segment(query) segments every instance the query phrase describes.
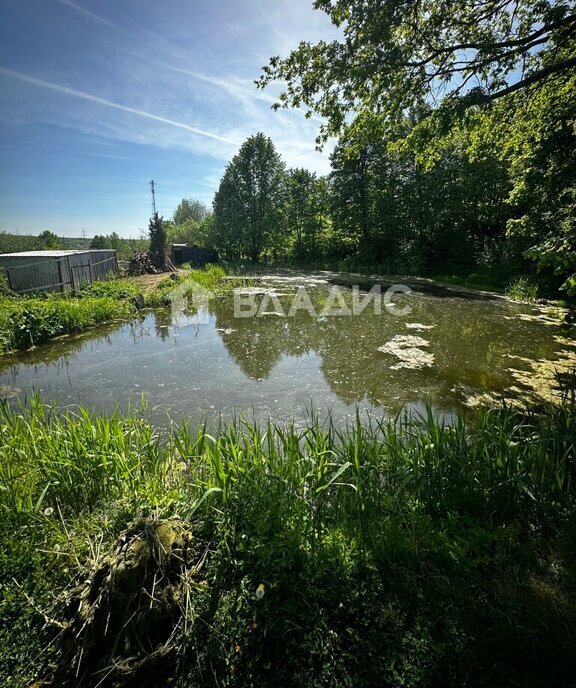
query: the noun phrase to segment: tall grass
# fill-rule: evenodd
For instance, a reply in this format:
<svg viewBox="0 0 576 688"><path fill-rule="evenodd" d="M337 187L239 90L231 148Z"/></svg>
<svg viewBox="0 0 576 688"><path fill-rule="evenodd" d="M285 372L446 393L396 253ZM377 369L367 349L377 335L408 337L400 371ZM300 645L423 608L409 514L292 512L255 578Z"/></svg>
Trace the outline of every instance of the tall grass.
<svg viewBox="0 0 576 688"><path fill-rule="evenodd" d="M90 296L83 298L64 298L53 296L42 298L0 298L0 353L21 349L40 344L53 337L68 333L79 332L99 324L118 318L125 318L136 313L135 307L130 301L104 296Z"/></svg>
<svg viewBox="0 0 576 688"><path fill-rule="evenodd" d="M45 512L57 510L65 515L76 514L122 496L138 496L145 499L158 494L157 488L162 480L161 463L167 459L160 446L158 437L151 425L135 414L123 417L116 413L109 417L98 417L84 408L60 414L34 396L26 407L14 407L3 401L0 407L0 506L5 520L12 522L22 522Z"/></svg>
<svg viewBox="0 0 576 688"><path fill-rule="evenodd" d="M193 589L186 602L185 624L177 631L182 649L173 676L176 685L407 685L503 685L502 676L515 676L516 685L568 685L576 667L574 655L576 595L575 539L576 419L573 395L562 406L521 413L508 409L488 410L448 423L431 414L342 424L312 416L304 427L270 423L259 425L240 418L215 429L174 426L161 437L138 410L103 418L84 409L61 412L35 398L26 406L0 405L0 581L5 595L0 605L0 654L8 668L0 676L34 677L31 653L41 650L35 640L25 652L12 653L27 637L50 639L50 632L39 633L46 620L28 601L33 597L44 613L55 614L69 581L83 581L89 569L128 521L141 517L177 516L189 520L206 556L205 585Z"/></svg>
<svg viewBox="0 0 576 688"><path fill-rule="evenodd" d="M234 282L223 280L227 273L222 267L210 264L202 268L192 269L172 274L161 281L154 290L147 295L146 300L146 304L151 307L169 305L171 300L171 292L179 285L186 283L188 288L185 296L192 296L194 292L200 288L219 293L232 289Z"/></svg>
<svg viewBox="0 0 576 688"><path fill-rule="evenodd" d="M88 296L97 297L108 297L120 300L128 300L136 298L140 292L138 285L132 279L112 279L97 281L83 287L80 294L84 297Z"/></svg>
<svg viewBox="0 0 576 688"><path fill-rule="evenodd" d="M506 294L511 300L530 303L537 301L538 293L539 289L538 284L526 277L518 277L509 284L506 290Z"/></svg>

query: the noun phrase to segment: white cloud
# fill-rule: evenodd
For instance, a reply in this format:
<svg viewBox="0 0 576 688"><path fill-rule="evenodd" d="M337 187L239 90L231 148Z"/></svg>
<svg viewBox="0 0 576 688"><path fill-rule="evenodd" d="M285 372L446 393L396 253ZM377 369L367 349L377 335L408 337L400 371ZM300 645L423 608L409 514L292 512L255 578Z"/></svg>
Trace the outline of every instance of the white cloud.
<svg viewBox="0 0 576 688"><path fill-rule="evenodd" d="M213 0L209 3L159 3L155 0L131 0L103 5L82 0L57 0L52 7L60 6L47 36L43 31L25 60L8 46L3 55L0 77L10 80L0 92L2 103L0 122L10 142L45 146L34 159L50 170L51 160L65 156L93 156L94 165L69 157L86 175L86 187L90 187L90 173L112 179L117 171L125 176L122 188L145 185L145 180L157 175L163 180L166 205L193 194L209 204L226 165L247 137L261 131L270 136L288 167L304 167L321 174L329 172L330 141L322 154L314 149L320 118L306 118L300 110L270 110L282 85L277 83L261 92L253 83L272 54L286 54L302 40L330 39L337 34L323 13L311 11L311 0L242 0ZM25 23L38 19L22 4L19 24L13 26L24 49L30 34ZM106 7L106 15L100 16L94 7Z"/></svg>
<svg viewBox="0 0 576 688"><path fill-rule="evenodd" d="M99 23L109 27L116 31L117 31L123 34L125 33L112 23L107 20L76 4L70 0L57 0L61 3L71 8L85 16Z"/></svg>
<svg viewBox="0 0 576 688"><path fill-rule="evenodd" d="M234 145L238 143L237 142L217 134L199 129L178 121L163 117L135 108L127 106L78 90L43 80L24 74L0 67L0 74L58 92L105 106L172 126L203 136Z"/></svg>

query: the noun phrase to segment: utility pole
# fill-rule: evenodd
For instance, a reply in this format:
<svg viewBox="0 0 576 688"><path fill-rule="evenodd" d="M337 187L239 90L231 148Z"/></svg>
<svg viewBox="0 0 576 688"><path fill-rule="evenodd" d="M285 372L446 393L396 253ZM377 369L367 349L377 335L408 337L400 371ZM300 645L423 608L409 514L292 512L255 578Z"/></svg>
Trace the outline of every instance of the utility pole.
<svg viewBox="0 0 576 688"><path fill-rule="evenodd" d="M149 182L151 189L152 196L152 200L153 216L157 215L156 214L155 191L155 183L153 179Z"/></svg>

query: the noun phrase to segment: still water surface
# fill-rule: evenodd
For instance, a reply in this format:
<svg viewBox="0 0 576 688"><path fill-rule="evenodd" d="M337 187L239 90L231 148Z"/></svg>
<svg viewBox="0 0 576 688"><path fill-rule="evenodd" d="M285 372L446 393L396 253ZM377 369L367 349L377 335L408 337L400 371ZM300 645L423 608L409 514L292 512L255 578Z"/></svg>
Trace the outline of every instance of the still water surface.
<svg viewBox="0 0 576 688"><path fill-rule="evenodd" d="M262 278L254 292L257 305L266 297L265 316L245 318L235 318L232 295L211 299L207 308L193 315L167 309L148 312L136 323L107 326L78 337L66 337L14 357L0 359L0 393L13 399L37 392L62 407L81 403L102 412L139 404L144 394L152 419L161 425L169 418L199 421L206 417L228 417L242 409L259 418L303 418L310 409L342 419L353 417L356 408L392 415L405 406L422 411L428 403L441 413L452 413L472 390L500 394L515 384L512 369L526 364L521 359L554 359L561 347L558 328L537 318L539 310L500 299L478 300L459 295L399 294L392 299L398 308L408 307L406 315L393 316L380 304L381 313L375 312L374 301L360 314L343 316L313 315L300 309L294 317L284 317L276 304L280 303L287 314L296 288L305 286L318 314L326 303L332 287L319 275ZM351 290L343 289L345 303L352 304Z"/></svg>

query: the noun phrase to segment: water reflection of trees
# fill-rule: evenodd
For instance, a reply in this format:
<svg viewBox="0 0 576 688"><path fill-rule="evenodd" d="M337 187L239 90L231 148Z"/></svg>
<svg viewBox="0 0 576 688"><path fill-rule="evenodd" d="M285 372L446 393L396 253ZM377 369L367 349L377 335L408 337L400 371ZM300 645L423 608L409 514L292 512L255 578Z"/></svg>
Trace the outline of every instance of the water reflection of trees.
<svg viewBox="0 0 576 688"><path fill-rule="evenodd" d="M504 303L486 303L415 295L410 298L411 313L405 317L393 317L384 310L381 315L375 315L367 309L362 315L316 318L301 310L293 317L267 316L235 319L232 300L227 298L214 300L210 307L218 333L231 358L246 376L255 380L266 380L284 356L298 357L312 352L319 357L321 373L333 393L347 404L368 402L395 410L408 401L412 403L428 399L439 407L454 404L453 386L462 384L497 391L514 382L509 367L522 367L522 362L509 357L548 358L560 346L554 342L555 328L514 318L515 313L527 309ZM130 336L135 342L144 337L156 336L163 341L177 335L179 322L170 309L159 309L152 314L144 315L131 326L119 323L100 327L78 336L64 337L30 351L11 357L1 357L0 371L15 378L20 366L54 365L64 370L81 350L90 351ZM377 350L396 334L416 334L430 341L430 350L435 356L434 366L420 370L392 369L397 360ZM319 288L309 292L318 313L327 293L326 289ZM433 329L416 332L405 327L406 322L434 325ZM291 299L281 298L286 313Z"/></svg>
<svg viewBox="0 0 576 688"><path fill-rule="evenodd" d="M404 317L394 317L384 310L380 316L368 311L358 316L316 318L301 310L293 317L268 316L235 319L232 303L219 301L213 309L219 334L230 355L246 375L253 379L267 379L283 356L297 356L314 351L321 359L321 371L331 390L344 402L350 404L368 401L376 405L398 408L404 403L428 400L440 406L445 402L453 405L453 387L458 384L495 390L503 389L511 381L508 370L513 364L510 354L536 358L541 356L544 348L550 353L554 350L552 333L544 327L514 318L514 311L509 304L470 302L456 298L442 299L429 296L417 296L410 299L411 313ZM392 369L397 360L377 350L396 334L417 334L430 341L429 349L435 356L434 366L420 370ZM417 333L406 328L405 322L433 324L433 329Z"/></svg>
<svg viewBox="0 0 576 688"><path fill-rule="evenodd" d="M170 338L170 327L172 324L172 311L168 308L159 308L154 311L154 325L156 334L163 342Z"/></svg>
<svg viewBox="0 0 576 688"><path fill-rule="evenodd" d="M307 338L310 329L307 325L302 314L294 318L285 318L275 315L253 318L235 318L232 304L220 302L215 310L216 326L229 354L245 374L252 379L259 380L268 378L275 366L284 355L298 356L307 353L312 347Z"/></svg>
<svg viewBox="0 0 576 688"><path fill-rule="evenodd" d="M65 369L81 350L96 350L103 344L112 345L114 335L126 328L130 335L135 341L143 336L145 331L143 327L145 316L140 314L133 322L128 324L120 322L104 324L81 333L61 336L53 339L35 348L2 356L0 360L0 374L9 373L13 376L16 375L20 366L28 366L32 367L53 365L60 369Z"/></svg>

